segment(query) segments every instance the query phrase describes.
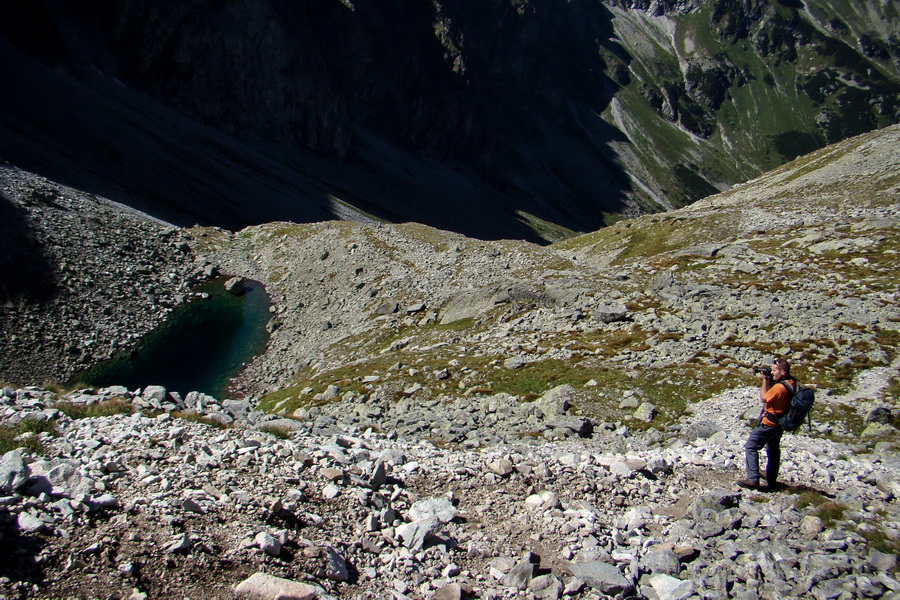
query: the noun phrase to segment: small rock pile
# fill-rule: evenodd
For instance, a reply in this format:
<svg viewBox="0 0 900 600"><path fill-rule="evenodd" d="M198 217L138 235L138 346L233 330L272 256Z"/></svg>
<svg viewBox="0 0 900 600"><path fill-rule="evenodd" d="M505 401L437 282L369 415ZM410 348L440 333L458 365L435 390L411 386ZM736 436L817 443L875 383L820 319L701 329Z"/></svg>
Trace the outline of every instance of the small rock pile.
<svg viewBox="0 0 900 600"><path fill-rule="evenodd" d="M312 420L318 432L326 432L340 421L363 428L372 427L409 437L428 437L438 442L458 444L465 448L475 448L500 443L512 443L529 436L539 440L555 440L585 438L591 435L596 425L592 419L573 413L572 400L578 396L572 385L564 384L549 391L533 402L522 402L518 397L505 393L425 398L415 395L419 388L408 388L400 400L393 400L394 396L387 387L378 387L372 395L345 394L340 402L297 409L290 415L295 419ZM336 386L332 386L321 395L325 398L336 396L340 391ZM605 422L602 427L613 427Z"/></svg>
<svg viewBox="0 0 900 600"><path fill-rule="evenodd" d="M697 407L707 416L673 429L667 438L597 428L591 435L554 441L526 439L478 448L433 443L421 435L360 428L348 418L329 419L327 431L319 417L267 432L253 411L193 393L182 400L156 386L133 392L115 388L59 396L41 389L5 389L0 400L2 424L53 420L55 432L36 434L45 452L9 451L0 459L0 545L13 560L0 571L0 596L7 598L83 597L154 598L275 598L288 593L310 598L574 598L636 597L655 600L776 597L821 598L900 597L896 555L889 550L900 543L898 456L886 446L876 455L855 455L852 448L803 435L786 438L785 489L771 494L730 491L740 472L744 427L739 416L756 392L750 388L734 390ZM96 404L125 399L131 413L74 419L62 412L70 405ZM190 403L209 414L229 415L228 425L191 421ZM435 406L437 421L447 417Z"/></svg>

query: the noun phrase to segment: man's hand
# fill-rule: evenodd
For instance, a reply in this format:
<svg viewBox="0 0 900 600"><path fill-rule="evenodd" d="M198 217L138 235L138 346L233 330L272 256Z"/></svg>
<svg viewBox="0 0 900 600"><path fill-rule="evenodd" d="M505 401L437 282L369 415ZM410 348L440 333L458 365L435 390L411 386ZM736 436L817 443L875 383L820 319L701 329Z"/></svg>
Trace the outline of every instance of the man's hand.
<svg viewBox="0 0 900 600"><path fill-rule="evenodd" d="M765 403L765 399L764 397L766 393L772 386L773 382L773 378L771 373L761 372L762 380L760 390L760 400Z"/></svg>

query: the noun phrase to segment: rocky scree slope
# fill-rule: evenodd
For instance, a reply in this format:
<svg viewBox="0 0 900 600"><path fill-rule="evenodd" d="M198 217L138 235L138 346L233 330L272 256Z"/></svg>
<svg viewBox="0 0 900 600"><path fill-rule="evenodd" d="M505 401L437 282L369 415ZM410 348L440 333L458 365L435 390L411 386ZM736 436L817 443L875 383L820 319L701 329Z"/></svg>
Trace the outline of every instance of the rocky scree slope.
<svg viewBox="0 0 900 600"><path fill-rule="evenodd" d="M0 163L0 312L0 345L4 350L0 363L0 376L5 382L66 382L75 372L111 356L116 349L130 347L162 321L170 310L190 297L190 287L210 276L214 271L192 253L183 231L100 197L64 186Z"/></svg>
<svg viewBox="0 0 900 600"><path fill-rule="evenodd" d="M839 394L860 368L889 367L897 350L897 290L894 274L897 248L897 126L814 153L735 190L671 213L628 221L548 248L512 241L483 243L416 225L367 227L344 223L309 225L271 224L232 234L200 230L195 246L213 255L224 270L263 281L275 299L278 324L265 355L248 368L243 381L253 393L269 392L262 405L288 415L340 397L365 403L413 398L411 405L504 393L528 400L563 382L578 388L585 417L611 414L627 389L673 420L702 389L712 392L751 382L749 366L774 353L790 357L805 382Z"/></svg>
<svg viewBox="0 0 900 600"><path fill-rule="evenodd" d="M897 126L822 150L725 194L667 215L641 218L550 248L515 242L484 243L417 225L367 227L348 223L270 224L235 233L211 229L175 230L193 254L183 272L203 272L207 259L229 274L258 278L273 295L278 323L266 352L243 374L247 400L172 395L157 387L59 393L15 384L2 391L3 431L14 437L1 469L4 546L15 559L0 574L0 592L10 597L232 597L233 587L258 571L310 586L318 597L646 597L890 597L897 592L896 355L897 137ZM757 408L748 366L771 352L791 356L802 380L819 388L814 430L786 438L785 488L778 494L739 494L731 490L741 471L741 444ZM28 186L53 184L10 169L23 194L9 194L19 214L33 215ZM57 186L56 204L78 200L82 217L102 204ZM47 211L50 231L66 222L59 212ZM161 264L185 253L156 248ZM133 215L119 221L120 236L129 236ZM111 337L98 329L95 347Z"/></svg>
<svg viewBox="0 0 900 600"><path fill-rule="evenodd" d="M900 530L896 449L883 442L875 454L857 454L855 447L801 434L784 440L788 453L779 493L738 493L730 485L741 469L745 422L731 417L755 402L756 389L731 390L697 405L697 416L662 443L623 431L602 430L588 439L543 442L533 439L470 450L356 426L350 420L321 417L286 430L252 431L242 417L228 430L184 418L183 408L217 402L195 396L182 400L153 385L138 393L118 388L59 395L36 388L3 390L0 402L4 423L53 423L53 432L22 434L19 442L40 441L39 453L13 449L0 457L0 544L8 557L0 572L0 593L9 598L90 597L145 598L275 598L290 592L304 598L643 598L652 599L792 597L801 598L895 598L900 592L897 558ZM80 418L92 406L95 415L112 403L125 414ZM160 407L154 413L128 412L148 405Z"/></svg>

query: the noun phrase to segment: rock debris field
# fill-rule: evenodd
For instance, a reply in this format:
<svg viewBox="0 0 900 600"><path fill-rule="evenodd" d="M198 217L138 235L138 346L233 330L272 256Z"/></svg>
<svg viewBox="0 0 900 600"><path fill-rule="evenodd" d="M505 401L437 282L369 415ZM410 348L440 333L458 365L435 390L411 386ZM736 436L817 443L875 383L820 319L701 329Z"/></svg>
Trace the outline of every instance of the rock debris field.
<svg viewBox="0 0 900 600"><path fill-rule="evenodd" d="M648 436L602 429L587 440L501 444L476 450L455 449L360 427L354 420L324 415L291 431L266 432L264 417L233 402L225 409L208 396L182 399L156 386L135 393L115 388L59 396L36 388L2 390L2 420L55 419L57 434L35 434L47 447L41 458L15 449L0 459L0 513L3 519L1 595L6 598L294 598L584 598L633 597L665 600L693 598L894 598L899 590L896 554L880 550L874 541L900 537L898 458L895 453L854 454L848 447L802 433L786 436L783 487L771 492L736 492L732 482L741 475L742 445L747 429L741 415L755 403L756 389L740 388L697 405L695 413L663 443L647 443ZM116 399L127 409L152 407L153 411L73 419L54 406L102 405ZM226 412L236 423L227 429L172 416L201 400L207 413Z"/></svg>

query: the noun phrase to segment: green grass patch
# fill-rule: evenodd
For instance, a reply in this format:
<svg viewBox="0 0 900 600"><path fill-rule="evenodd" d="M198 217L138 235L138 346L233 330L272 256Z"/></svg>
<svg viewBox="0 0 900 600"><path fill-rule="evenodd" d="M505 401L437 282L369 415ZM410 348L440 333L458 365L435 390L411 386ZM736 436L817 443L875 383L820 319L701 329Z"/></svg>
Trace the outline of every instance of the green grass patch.
<svg viewBox="0 0 900 600"><path fill-rule="evenodd" d="M855 377L860 371L883 365L875 362L870 356L863 354L854 354L852 361L841 361L841 354L834 354L808 366L813 378L806 381L815 381L820 385L824 385L839 393L847 393L851 388ZM846 354L846 348L842 348L842 353Z"/></svg>
<svg viewBox="0 0 900 600"><path fill-rule="evenodd" d="M124 398L116 397L91 404L68 402L58 402L53 404L54 407L73 419L80 419L96 417L103 417L118 414L130 414L132 411L132 405Z"/></svg>
<svg viewBox="0 0 900 600"><path fill-rule="evenodd" d="M896 404L900 398L900 377L892 377L883 392L884 400L892 404Z"/></svg>
<svg viewBox="0 0 900 600"><path fill-rule="evenodd" d="M292 429L283 425L265 424L259 428L259 431L272 435L278 439L287 440L291 438Z"/></svg>
<svg viewBox="0 0 900 600"><path fill-rule="evenodd" d="M865 427L864 417L852 406L845 404L826 404L818 401L811 411L811 418L813 422L825 422L837 427L839 432L825 436L834 441L841 442L858 442L860 435ZM840 433L841 429L845 433Z"/></svg>
<svg viewBox="0 0 900 600"><path fill-rule="evenodd" d="M623 249L616 259L616 263L632 258L649 258L678 248L673 239L678 227L673 220L666 220L662 224L654 223L649 226L633 229L630 233Z"/></svg>
<svg viewBox="0 0 900 600"><path fill-rule="evenodd" d="M848 507L842 503L833 501L819 492L814 490L807 490L798 495L798 497L794 502L794 507L798 510L802 510L810 508L813 515L818 517L826 528L833 526L836 522L842 519Z"/></svg>
<svg viewBox="0 0 900 600"><path fill-rule="evenodd" d="M598 375L605 379L607 374L603 370L593 371L583 370L578 362L556 359L549 359L535 362L530 362L519 368L515 369L499 368L486 374L490 389L495 393L507 393L529 399L534 399L549 390L562 384L567 383L577 388L583 387L586 382Z"/></svg>
<svg viewBox="0 0 900 600"><path fill-rule="evenodd" d="M578 234L578 232L551 222L545 220L525 211L517 210L516 213L518 220L530 228L541 238L549 242L554 242L570 238Z"/></svg>
<svg viewBox="0 0 900 600"><path fill-rule="evenodd" d="M13 426L5 425L0 425L0 455L15 449L22 448L34 454L43 454L45 449L38 436L42 433L56 434L56 426L55 421L30 417L26 417ZM25 437L17 440L21 436Z"/></svg>
<svg viewBox="0 0 900 600"><path fill-rule="evenodd" d="M601 248L620 249L612 264L623 264L629 261L647 259L684 250L689 250L705 243L721 243L729 241L736 235L735 225L739 220L724 214L715 214L691 219L676 215L648 216L633 220L620 222L615 226L602 231L607 232L604 238L586 239ZM669 256L669 260L686 267L698 261L697 257L690 256L676 257Z"/></svg>
<svg viewBox="0 0 900 600"><path fill-rule="evenodd" d="M41 388L57 395L64 395L80 389L90 388L90 386L80 381L71 381L66 383L62 383L54 381L46 381L41 384Z"/></svg>
<svg viewBox="0 0 900 600"><path fill-rule="evenodd" d="M627 219L619 220L616 224L598 230L594 232L554 243L551 247L564 252L584 250L594 247L604 249L608 248L615 242L619 241L620 237L627 226L633 220Z"/></svg>
<svg viewBox="0 0 900 600"><path fill-rule="evenodd" d="M813 512L815 516L820 518L824 527L828 528L833 526L836 522L842 520L845 512L849 508L845 505L838 502L829 501L817 506Z"/></svg>
<svg viewBox="0 0 900 600"><path fill-rule="evenodd" d="M262 396L259 402L259 409L266 412L272 412L277 405L280 412L284 411L291 412L304 405L304 401L300 396L300 392L307 386L306 382L286 386Z"/></svg>
<svg viewBox="0 0 900 600"><path fill-rule="evenodd" d="M868 546L883 553L892 554L900 554L900 540L890 537L875 523L868 522L866 527L857 527L855 532L866 540ZM894 573L898 570L894 568Z"/></svg>
<svg viewBox="0 0 900 600"><path fill-rule="evenodd" d="M379 338L375 348L384 349L394 340L416 335L409 347L386 353L371 353L372 344L360 338L329 354L351 359L342 365L326 368L319 366L300 371L292 384L264 396L259 404L262 410L291 414L294 410L322 405L331 402L314 398L333 384L339 389L337 399L350 392L358 398L379 389L389 397L400 398L403 389L416 384L423 386L421 394L433 396L444 394L489 395L504 392L530 402L558 385L570 384L577 390L576 410L585 416L596 417L606 422L630 419L631 411L617 409L624 390L641 390L641 398L654 404L660 416L648 425L635 421L635 428L660 427L685 414L689 400L697 396L698 376L705 394L713 394L735 384L743 371L740 366L709 369L703 361L699 370L690 362L670 369L648 369L632 378L623 374L620 367L611 361L623 353L638 354L650 347L648 340L653 334L658 340L677 339L683 334L646 331L638 325L618 329L601 329L590 332L565 332L544 336L532 345L523 346L519 351L530 357L522 367L510 369L503 365L508 354L483 354L461 351L452 337L441 338L441 334L460 326L479 327L484 323L468 321L444 325L433 324L426 327L436 336L426 338L417 327L415 332L399 329ZM570 355L564 358L541 356L562 348ZM436 379L435 372L449 368L450 378ZM428 350L421 350L425 339L431 344ZM367 376L378 376L376 381L364 381ZM360 352L361 345L370 349ZM442 339L448 343L434 344ZM353 361L354 353L361 358ZM591 387L584 386L593 379Z"/></svg>
<svg viewBox="0 0 900 600"><path fill-rule="evenodd" d="M450 249L450 242L457 241L463 244L470 242L467 238L463 238L455 234L446 232L424 224L411 222L396 224L392 226L399 232L403 233L407 238L421 242L430 245L436 252L443 252Z"/></svg>
<svg viewBox="0 0 900 600"><path fill-rule="evenodd" d="M799 494L793 505L797 510L802 510L811 507L815 507L820 505L827 501L827 498L817 491L812 490L808 490Z"/></svg>
<svg viewBox="0 0 900 600"><path fill-rule="evenodd" d="M191 247L199 253L213 252L230 242L230 236L227 231L214 227L194 227L188 230Z"/></svg>
<svg viewBox="0 0 900 600"><path fill-rule="evenodd" d="M473 316L468 318L460 319L449 323L443 324L439 322L425 326L426 328L430 328L435 331L441 332L448 331L455 331L457 332L466 330L471 328L476 325L476 320Z"/></svg>

